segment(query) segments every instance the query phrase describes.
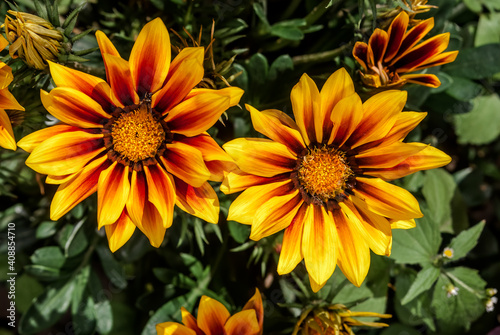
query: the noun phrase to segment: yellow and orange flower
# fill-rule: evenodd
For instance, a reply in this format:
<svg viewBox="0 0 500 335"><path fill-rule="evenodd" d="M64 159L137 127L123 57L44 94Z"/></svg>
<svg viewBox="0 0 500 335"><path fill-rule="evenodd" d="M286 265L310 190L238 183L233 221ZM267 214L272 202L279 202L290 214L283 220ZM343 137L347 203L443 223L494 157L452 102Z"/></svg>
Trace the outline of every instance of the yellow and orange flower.
<svg viewBox="0 0 500 335"><path fill-rule="evenodd" d="M116 49L104 33L98 31L96 35L106 69L107 81L54 63L49 62L51 74L57 87L49 92L41 91L41 99L48 112L60 120L60 124L36 132L24 138L17 144L31 154L25 163L39 173L48 175L47 183L60 185L53 199L50 210L52 220L57 220L83 200L97 191L98 203L98 228L105 227L111 250L115 251L128 241L137 226L156 248L162 243L166 229L172 224L174 205L191 214L213 223L218 222L219 204L216 193L207 181L222 181L224 169L234 165L231 159L205 131L213 125L224 111L237 104L243 92L240 88L231 87L220 90L193 89L203 77L204 48L185 48L170 64L171 50L168 32L161 19L156 19L145 25L134 44L129 61L122 59Z"/></svg>
<svg viewBox="0 0 500 335"><path fill-rule="evenodd" d="M387 31L376 29L370 38L368 44L363 42L356 42L353 51L353 56L363 68L361 75L364 84L371 87L397 88L408 82L431 87L437 87L441 84L437 76L430 74L409 74L409 73L452 62L456 59L458 51L444 52L449 45L450 33L439 34L421 43L417 43L434 27L434 19L430 18L421 22L407 31L409 20L409 15L402 11L394 20Z"/></svg>
<svg viewBox="0 0 500 335"><path fill-rule="evenodd" d="M391 228L410 228L415 226L414 218L422 217L417 200L407 191L387 182L419 171L443 166L450 162L450 157L437 149L425 144L401 142L404 138L425 117L426 113L402 112L407 94L403 91L390 90L375 95L363 103L355 92L352 80L344 69L340 69L329 78L320 92L313 81L305 73L290 94L295 121L280 110L259 111L248 105L254 128L269 138L240 138L228 142L223 147L241 169L227 173L221 189L224 193L244 192L235 199L229 208L228 219L251 225L251 239L257 240L285 229L278 267L278 274L290 273L303 258L313 290L318 291L332 275L337 264L352 283L360 287L370 267L370 249L380 255L390 255L392 241Z"/></svg>
<svg viewBox="0 0 500 335"><path fill-rule="evenodd" d="M24 109L17 101L13 95L9 92L8 87L13 79L12 69L6 64L0 61L0 146L7 149L16 150L16 143L10 119L6 110L19 110L24 111ZM4 49L9 43L4 37L0 35L0 51Z"/></svg>
<svg viewBox="0 0 500 335"><path fill-rule="evenodd" d="M262 299L259 290L256 288L256 293L246 304L241 311L231 316L223 304L213 299L206 296L202 297L199 305L197 321L185 308L181 308L183 325L175 322L167 322L156 325L157 335L261 335L263 327L263 308Z"/></svg>

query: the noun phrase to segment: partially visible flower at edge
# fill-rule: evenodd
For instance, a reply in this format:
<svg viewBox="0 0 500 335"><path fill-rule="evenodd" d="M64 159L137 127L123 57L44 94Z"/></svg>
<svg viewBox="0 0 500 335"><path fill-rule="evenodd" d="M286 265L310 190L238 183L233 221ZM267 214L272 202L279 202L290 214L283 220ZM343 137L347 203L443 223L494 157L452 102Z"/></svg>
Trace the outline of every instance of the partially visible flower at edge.
<svg viewBox="0 0 500 335"><path fill-rule="evenodd" d="M57 61L61 46L60 42L63 40L63 34L59 31L49 22L42 18L32 14L10 10L7 12L15 17L6 16L4 25L7 38L11 44L9 51L10 56L14 59L20 57L28 66L40 70L46 69L48 65L47 61Z"/></svg>
<svg viewBox="0 0 500 335"><path fill-rule="evenodd" d="M239 138L222 145L240 168L227 174L220 189L226 194L244 191L231 203L227 219L251 225L251 240L258 240L285 229L277 270L279 274L289 273L304 259L313 292L318 291L333 273L337 263L351 283L360 286L367 274L370 264L370 249L380 255L390 255L392 243L392 229L398 228L407 229L415 226L415 218L423 217L418 202L410 192L387 182L416 172L447 165L452 159L442 151L422 143L402 143L406 135L420 123L427 113L402 112L408 93L394 90L378 93L363 103L354 90L353 82L345 69L340 69L330 76L320 92L314 82L305 73L290 94L295 121L283 112L276 110L259 111L248 105L254 129L271 139L253 138Z"/></svg>
<svg viewBox="0 0 500 335"><path fill-rule="evenodd" d="M6 64L0 61L0 146L7 149L14 150L17 148L11 122L8 114L8 110L19 110L24 111L24 108L18 103L16 99L8 89L9 86L13 79L12 69ZM8 41L4 37L0 35L0 51L4 49L8 45Z"/></svg>
<svg viewBox="0 0 500 335"><path fill-rule="evenodd" d="M38 131L23 138L17 145L31 153L25 164L40 173L48 175L46 183L60 185L51 203L50 214L52 220L58 220L80 202L97 191L98 208L97 212L98 229L105 227L111 251L116 251L130 238L137 227L146 235L153 246L160 247L167 228L171 226L175 205L190 214L212 223L218 223L219 209L218 197L208 181L222 181L224 170L234 168L234 162L206 132L228 108L237 104L243 92L240 88L232 87L219 90L193 89L203 77L203 48L186 48L170 63L171 50L168 32L160 18L146 24L137 38L128 61L124 60L104 33L98 31L96 35L104 62L108 81L50 62L51 75L57 87L48 92L41 91L42 103L50 113L62 123Z"/></svg>
<svg viewBox="0 0 500 335"><path fill-rule="evenodd" d="M400 4L395 8L389 10L381 11L379 9L378 14L379 12L378 18L384 20L380 25L381 28L384 29L388 27L395 17L400 13L404 11L408 14L410 20L409 22L409 26L413 26L421 22L423 20L415 19L415 15L427 12L433 8L439 8L436 6L427 4L428 0L402 0L401 4Z"/></svg>
<svg viewBox="0 0 500 335"><path fill-rule="evenodd" d="M401 12L394 20L387 31L376 28L370 38L368 44L364 42L357 42L353 49L353 56L362 67L361 76L363 83L367 86L377 88L399 88L408 82L430 87L439 87L441 83L435 74L408 74L416 71L453 62L458 55L458 51L444 52L449 43L450 33L439 34L421 43L417 43L434 27L434 18L429 18L407 31L409 18L406 12Z"/></svg>
<svg viewBox="0 0 500 335"><path fill-rule="evenodd" d="M167 322L156 325L157 335L262 335L264 313L262 299L259 290L256 288L256 293L245 305L241 311L231 316L229 312L223 304L214 299L204 296L201 298L198 310L197 320L185 308L181 308L183 325L175 322Z"/></svg>
<svg viewBox="0 0 500 335"><path fill-rule="evenodd" d="M364 322L353 318L358 317L392 318L391 314L383 314L371 312L364 312L350 311L345 305L339 304L335 304L323 308L319 307L306 309L300 317L293 331L292 335L355 335L351 328L352 326L372 327L388 327L388 324L377 322Z"/></svg>

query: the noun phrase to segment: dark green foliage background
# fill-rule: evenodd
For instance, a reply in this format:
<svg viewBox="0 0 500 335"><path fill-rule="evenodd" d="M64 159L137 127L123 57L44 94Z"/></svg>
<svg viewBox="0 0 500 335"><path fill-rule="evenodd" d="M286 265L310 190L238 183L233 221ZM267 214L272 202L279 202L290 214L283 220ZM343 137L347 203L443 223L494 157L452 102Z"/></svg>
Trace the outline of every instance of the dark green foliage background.
<svg viewBox="0 0 500 335"><path fill-rule="evenodd" d="M485 287L500 287L500 97L500 0L430 0L437 8L417 18L435 17L435 26L430 35L451 31L450 50L461 50L456 62L428 72L438 74L443 84L437 89L408 86L407 110L426 111L430 114L406 140L428 142L453 156L453 163L442 169L418 173L395 182L417 195L425 215L412 230L394 232L393 252L390 258L373 255L370 273L361 288L353 287L337 269L330 281L318 294L311 293L304 265L299 265L293 274L280 277L276 274L280 233L255 243L248 239L249 227L225 220L232 197L220 193L221 213L219 225L212 225L178 211L161 247L155 250L139 231L115 254L110 253L103 230L96 231L96 195L83 202L58 222L49 221L49 206L56 187L37 182L36 174L24 165L27 153L0 151L0 281L0 318L7 321L7 228L9 221L16 224L16 284L17 328L0 328L0 334L66 334L153 335L155 323L179 320L181 305L194 312L202 294L216 298L235 313L259 287L265 299L265 334L290 334L302 307L321 302L345 304L353 310L393 313L389 328L382 330L358 330L357 334L486 334L499 325L499 311L485 313ZM226 78L239 74L231 83L246 90L241 105L248 103L259 109L276 108L291 114L290 91L305 71L320 85L339 67L345 67L358 82L357 67L351 56L352 47L357 40L367 41L376 24L371 10L396 5L402 1L362 0L254 0L150 0L90 0L79 14L74 33L99 28L109 36L124 58L128 57L135 38L145 23L160 16L168 27L180 32L184 27L194 35L203 27L205 44L213 19L216 23L214 53L216 63L236 56L233 68ZM45 126L49 120L39 98L39 88L50 84L40 73L15 82L10 89L26 110L26 121L15 129L17 139ZM218 123L210 132L221 144L236 137L259 136L252 128L248 112L235 107L228 111L225 126ZM99 51L86 56L88 62L67 64L104 78L104 70ZM74 51L97 47L92 33L73 44ZM61 0L57 5L64 19L81 1ZM454 258L446 261L438 256L447 245L454 249ZM34 12L32 0L18 0L19 10ZM444 287L449 284L457 285L459 294L448 299ZM0 15L6 14L9 4L1 2ZM10 64L16 72L21 62L15 62Z"/></svg>

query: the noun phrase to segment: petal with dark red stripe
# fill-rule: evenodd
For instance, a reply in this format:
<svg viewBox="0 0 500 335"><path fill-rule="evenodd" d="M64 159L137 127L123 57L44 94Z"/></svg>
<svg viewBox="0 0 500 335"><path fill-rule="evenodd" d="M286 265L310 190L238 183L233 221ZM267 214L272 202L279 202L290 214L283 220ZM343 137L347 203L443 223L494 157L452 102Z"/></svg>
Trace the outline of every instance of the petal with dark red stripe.
<svg viewBox="0 0 500 335"><path fill-rule="evenodd" d="M128 62L119 57L108 54L103 54L103 59L106 65L106 69L108 81L110 84L113 94L113 99L114 103L120 106L125 106L139 103L139 98L136 92L131 79L131 75Z"/></svg>
<svg viewBox="0 0 500 335"><path fill-rule="evenodd" d="M401 76L401 79L405 80L410 83L413 83L429 87L435 88L440 87L441 83L437 76L432 74L407 74L409 75L405 75Z"/></svg>
<svg viewBox="0 0 500 335"><path fill-rule="evenodd" d="M176 203L179 208L188 213L211 223L218 223L220 206L219 205L219 201L217 195L208 182L203 183L200 187L194 187L178 179L175 179L176 191Z"/></svg>
<svg viewBox="0 0 500 335"><path fill-rule="evenodd" d="M298 84L293 87L291 94L291 101L296 123L301 133L305 143L307 145L312 142L317 142L321 143L323 135L322 132L322 121L319 117L317 120L315 116L319 116L321 112L320 105L320 95L317 86L307 74L303 74Z"/></svg>
<svg viewBox="0 0 500 335"><path fill-rule="evenodd" d="M389 37L386 31L377 28L370 37L368 45L371 47L373 54L373 61L376 66L379 62L383 62L383 59L387 48L388 42Z"/></svg>
<svg viewBox="0 0 500 335"><path fill-rule="evenodd" d="M226 194L230 194L242 191L250 187L279 181L288 180L290 179L290 175L286 174L268 178L246 173L240 170L233 170L226 174L223 182L220 187L221 191Z"/></svg>
<svg viewBox="0 0 500 335"><path fill-rule="evenodd" d="M407 53L402 57L393 65L398 73L406 72L410 72L426 62L428 60L442 52L448 47L450 37L450 33L444 33L429 39L415 47Z"/></svg>
<svg viewBox="0 0 500 335"><path fill-rule="evenodd" d="M167 228L171 226L173 218L174 205L176 200L175 187L172 176L167 173L160 165L151 165L149 166L144 166L144 170L146 178L148 191L148 199L156 208L162 217L163 223L163 227Z"/></svg>
<svg viewBox="0 0 500 335"><path fill-rule="evenodd" d="M384 62L390 62L392 58L396 56L398 53L407 29L409 21L408 15L403 11L394 19L389 28L388 33L388 44L384 58Z"/></svg>
<svg viewBox="0 0 500 335"><path fill-rule="evenodd" d="M303 231L305 215L307 208L307 204L303 203L292 220L291 224L286 229L284 233L281 251L280 254L277 271L281 275L286 274L291 272L303 258L302 249Z"/></svg>
<svg viewBox="0 0 500 335"><path fill-rule="evenodd" d="M128 215L126 210L123 210L122 214L118 220L118 221L113 224L105 226L105 229L107 237L110 250L114 252L123 246L130 238L135 230L136 226L132 222Z"/></svg>

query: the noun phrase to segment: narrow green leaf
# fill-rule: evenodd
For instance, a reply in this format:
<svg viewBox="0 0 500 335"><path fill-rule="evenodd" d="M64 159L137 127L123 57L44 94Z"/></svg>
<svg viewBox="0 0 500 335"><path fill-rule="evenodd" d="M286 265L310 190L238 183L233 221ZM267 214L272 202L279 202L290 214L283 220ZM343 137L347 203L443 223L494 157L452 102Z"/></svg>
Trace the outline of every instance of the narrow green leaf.
<svg viewBox="0 0 500 335"><path fill-rule="evenodd" d="M458 260L466 256L468 252L472 250L476 245L485 225L485 221L483 220L474 226L462 232L457 236L453 238L449 246L453 251L453 255L451 260Z"/></svg>
<svg viewBox="0 0 500 335"><path fill-rule="evenodd" d="M440 271L439 269L433 266L429 266L418 273L415 280L404 297L400 303L404 305L411 301L419 295L424 292L430 289L439 277Z"/></svg>

